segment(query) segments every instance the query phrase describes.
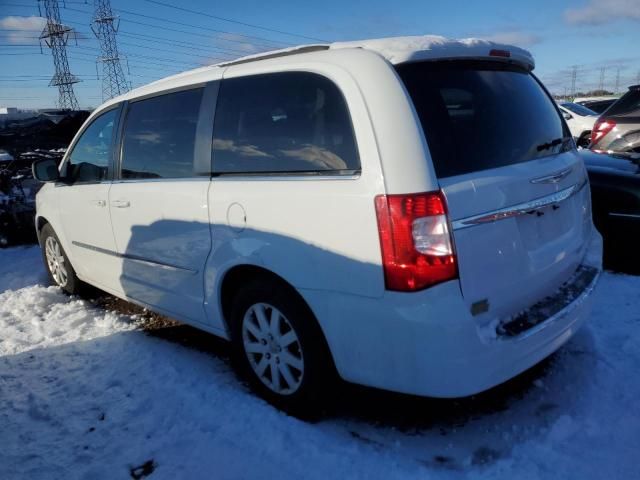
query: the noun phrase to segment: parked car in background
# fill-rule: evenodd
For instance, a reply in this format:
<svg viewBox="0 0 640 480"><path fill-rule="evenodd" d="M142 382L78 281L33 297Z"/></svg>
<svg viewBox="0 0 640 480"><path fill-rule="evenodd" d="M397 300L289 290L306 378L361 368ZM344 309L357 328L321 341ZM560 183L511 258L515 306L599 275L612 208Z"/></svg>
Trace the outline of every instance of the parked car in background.
<svg viewBox="0 0 640 480"><path fill-rule="evenodd" d="M428 35L308 46L261 54L176 75L129 92L96 109L71 144L59 169L53 160L34 163L35 177L48 182L37 195L37 231L52 282L73 293L85 282L230 340L253 388L271 402L292 412L317 404L331 391L330 382L335 372L346 381L407 393L440 397L468 396L506 381L545 358L571 338L588 316L593 291L601 268L601 237L592 224L587 174L568 129L548 92L532 73L534 62L527 50L480 40L455 41Z"/></svg>
<svg viewBox="0 0 640 480"><path fill-rule="evenodd" d="M640 153L640 85L630 86L628 91L602 114L596 122L592 131L590 149L601 152L634 153Z"/></svg>
<svg viewBox="0 0 640 480"><path fill-rule="evenodd" d="M593 126L598 117L598 114L584 106L569 102L561 102L559 107L575 140L577 145L581 147L587 147L590 142L590 137Z"/></svg>
<svg viewBox="0 0 640 480"><path fill-rule="evenodd" d="M610 106L618 100L618 97L594 97L590 98L582 98L584 99L577 98L572 102L586 107L598 114L600 114L607 110Z"/></svg>
<svg viewBox="0 0 640 480"><path fill-rule="evenodd" d="M640 240L640 154L607 154L595 153L589 150L583 150L579 153L583 159L588 172L591 187L593 220L597 228L603 236L605 266L637 274L640 270L640 256L637 251Z"/></svg>

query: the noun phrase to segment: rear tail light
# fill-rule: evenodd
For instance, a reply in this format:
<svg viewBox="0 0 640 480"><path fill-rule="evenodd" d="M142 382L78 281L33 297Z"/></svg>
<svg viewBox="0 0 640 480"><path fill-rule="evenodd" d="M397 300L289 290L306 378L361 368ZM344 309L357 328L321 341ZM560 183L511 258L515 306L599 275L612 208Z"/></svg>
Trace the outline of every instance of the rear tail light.
<svg viewBox="0 0 640 480"><path fill-rule="evenodd" d="M375 198L375 203L381 246L386 289L398 291L416 291L457 277L457 267L448 223L445 200L441 192L431 192L418 194L398 195L380 195Z"/></svg>
<svg viewBox="0 0 640 480"><path fill-rule="evenodd" d="M598 120L595 124L591 133L591 144L594 145L612 130L616 126L616 122L612 120Z"/></svg>

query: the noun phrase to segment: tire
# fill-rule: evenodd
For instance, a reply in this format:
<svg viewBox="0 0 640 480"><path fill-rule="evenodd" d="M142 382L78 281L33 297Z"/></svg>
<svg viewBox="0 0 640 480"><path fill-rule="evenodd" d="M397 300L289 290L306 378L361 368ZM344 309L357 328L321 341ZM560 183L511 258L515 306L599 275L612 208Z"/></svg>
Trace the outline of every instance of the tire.
<svg viewBox="0 0 640 480"><path fill-rule="evenodd" d="M576 141L576 145L583 148L588 148L588 147L590 143L590 138L591 132L589 131L584 131Z"/></svg>
<svg viewBox="0 0 640 480"><path fill-rule="evenodd" d="M244 377L255 392L274 406L294 416L307 420L316 419L328 405L337 376L333 362L323 334L313 314L304 301L293 288L272 278L260 277L242 286L235 294L230 315L234 362L240 374Z"/></svg>
<svg viewBox="0 0 640 480"><path fill-rule="evenodd" d="M71 264L66 253L52 227L48 223L41 229L40 241L43 259L48 275L50 282L70 294L76 294L80 291L82 284Z"/></svg>

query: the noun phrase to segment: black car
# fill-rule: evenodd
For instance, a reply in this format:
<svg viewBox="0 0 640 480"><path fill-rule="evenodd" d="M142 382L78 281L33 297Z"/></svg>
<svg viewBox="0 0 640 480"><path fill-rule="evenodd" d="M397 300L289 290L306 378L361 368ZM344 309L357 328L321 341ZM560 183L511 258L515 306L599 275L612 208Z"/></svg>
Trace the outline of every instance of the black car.
<svg viewBox="0 0 640 480"><path fill-rule="evenodd" d="M633 273L640 273L640 255L638 255L638 245L640 241L640 154L615 154L611 155L595 153L588 150L581 150L580 153L587 168L591 187L593 220L604 239L604 259L606 267Z"/></svg>
<svg viewBox="0 0 640 480"><path fill-rule="evenodd" d="M598 114L601 114L608 109L611 105L617 101L617 98L610 98L612 99L590 100L586 100L578 102L574 102L588 108Z"/></svg>

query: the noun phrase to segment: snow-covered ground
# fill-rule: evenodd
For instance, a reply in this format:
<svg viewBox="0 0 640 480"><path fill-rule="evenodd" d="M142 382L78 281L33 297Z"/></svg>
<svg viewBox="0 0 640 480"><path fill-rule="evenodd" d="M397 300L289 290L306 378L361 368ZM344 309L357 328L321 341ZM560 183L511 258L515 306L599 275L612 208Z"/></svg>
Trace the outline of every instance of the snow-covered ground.
<svg viewBox="0 0 640 480"><path fill-rule="evenodd" d="M107 479L130 478L132 469L146 463L152 479L326 478L633 479L640 476L640 277L604 274L596 292L596 305L588 326L549 361L500 388L474 398L457 401L421 399L344 386L341 408L313 425L286 416L252 395L235 377L227 361L223 344L206 334L197 334L187 327L175 327L159 335L143 331L141 319L103 310L94 304L62 294L57 288L47 287L39 252L35 246L0 250L0 479ZM132 473L143 475L143 467Z"/></svg>

